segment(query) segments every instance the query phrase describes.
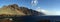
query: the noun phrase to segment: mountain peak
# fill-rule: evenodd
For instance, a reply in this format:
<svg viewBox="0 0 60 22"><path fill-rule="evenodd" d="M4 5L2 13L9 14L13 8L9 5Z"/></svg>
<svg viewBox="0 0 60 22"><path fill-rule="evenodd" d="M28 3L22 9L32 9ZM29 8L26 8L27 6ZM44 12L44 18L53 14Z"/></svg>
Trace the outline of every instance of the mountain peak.
<svg viewBox="0 0 60 22"><path fill-rule="evenodd" d="M9 6L7 7L18 8L18 5L16 4L11 4L13 5L7 5Z"/></svg>

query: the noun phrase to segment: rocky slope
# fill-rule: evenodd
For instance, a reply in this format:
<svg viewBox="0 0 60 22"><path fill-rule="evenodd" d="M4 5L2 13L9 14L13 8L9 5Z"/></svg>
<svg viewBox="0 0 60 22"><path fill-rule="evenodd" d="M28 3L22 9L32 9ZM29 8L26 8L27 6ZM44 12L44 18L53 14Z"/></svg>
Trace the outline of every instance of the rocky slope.
<svg viewBox="0 0 60 22"><path fill-rule="evenodd" d="M11 4L13 5L4 6L1 8L0 9L0 15L16 15L25 16L29 15L33 16L42 15L43 14L44 16L44 14L31 9L29 9L25 7L20 7L16 4Z"/></svg>

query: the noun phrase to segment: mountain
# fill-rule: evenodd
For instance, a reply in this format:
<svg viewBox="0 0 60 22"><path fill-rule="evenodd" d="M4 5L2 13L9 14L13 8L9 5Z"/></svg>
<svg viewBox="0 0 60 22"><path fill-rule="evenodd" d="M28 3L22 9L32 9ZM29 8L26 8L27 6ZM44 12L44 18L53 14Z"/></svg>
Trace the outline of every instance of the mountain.
<svg viewBox="0 0 60 22"><path fill-rule="evenodd" d="M16 9L20 8L15 4L11 5L5 6L0 9L0 15L25 15L20 9L20 11Z"/></svg>
<svg viewBox="0 0 60 22"><path fill-rule="evenodd" d="M8 16L12 15L10 16L15 15L23 16L32 15L30 16L42 15L42 14L45 15L43 13L35 11L36 10L29 9L26 7L20 7L16 4L11 4L13 5L4 6L1 8L0 9L0 15L8 15Z"/></svg>

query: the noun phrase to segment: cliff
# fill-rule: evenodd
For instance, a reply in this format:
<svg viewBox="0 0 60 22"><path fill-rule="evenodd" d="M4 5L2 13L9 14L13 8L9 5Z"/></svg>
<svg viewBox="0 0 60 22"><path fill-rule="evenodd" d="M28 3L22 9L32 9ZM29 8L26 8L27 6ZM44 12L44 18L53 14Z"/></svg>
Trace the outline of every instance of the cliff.
<svg viewBox="0 0 60 22"><path fill-rule="evenodd" d="M26 7L20 7L16 4L11 4L13 5L4 6L1 8L0 9L0 15L15 15L26 16L30 16L28 15L34 16L41 15L45 15L43 13L35 11L36 10L29 9Z"/></svg>

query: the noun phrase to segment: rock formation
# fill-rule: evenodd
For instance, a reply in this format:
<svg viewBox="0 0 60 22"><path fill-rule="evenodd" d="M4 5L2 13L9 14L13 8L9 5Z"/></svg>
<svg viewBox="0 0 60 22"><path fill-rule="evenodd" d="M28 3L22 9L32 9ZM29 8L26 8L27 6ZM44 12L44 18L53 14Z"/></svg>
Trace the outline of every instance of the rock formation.
<svg viewBox="0 0 60 22"><path fill-rule="evenodd" d="M16 4L11 4L13 5L4 6L1 8L0 9L0 15L9 15L7 16L12 15L24 16L29 16L29 15L33 16L42 15L43 14L44 16L44 14L31 9L29 9L26 7L20 7Z"/></svg>

